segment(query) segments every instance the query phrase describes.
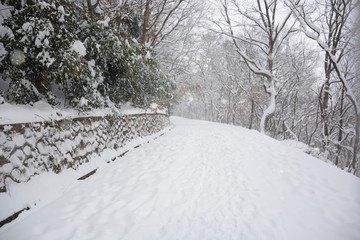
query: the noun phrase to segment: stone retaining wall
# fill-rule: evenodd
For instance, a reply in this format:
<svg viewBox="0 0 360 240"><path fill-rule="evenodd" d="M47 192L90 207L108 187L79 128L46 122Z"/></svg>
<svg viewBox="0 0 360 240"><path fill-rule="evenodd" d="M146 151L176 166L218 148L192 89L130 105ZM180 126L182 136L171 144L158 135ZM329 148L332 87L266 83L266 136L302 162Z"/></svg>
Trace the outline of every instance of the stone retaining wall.
<svg viewBox="0 0 360 240"><path fill-rule="evenodd" d="M169 125L169 119L167 115L159 114L137 114L135 115L115 115L103 117L91 117L71 119L66 119L58 121L39 122L7 125L0 125L0 192L6 192L6 186L9 181L17 182L19 183L29 181L31 177L45 171L53 171L58 174L63 168L70 168L77 169L79 165L88 161L95 155L97 155L107 148L117 149L134 139L156 133L163 129Z"/></svg>

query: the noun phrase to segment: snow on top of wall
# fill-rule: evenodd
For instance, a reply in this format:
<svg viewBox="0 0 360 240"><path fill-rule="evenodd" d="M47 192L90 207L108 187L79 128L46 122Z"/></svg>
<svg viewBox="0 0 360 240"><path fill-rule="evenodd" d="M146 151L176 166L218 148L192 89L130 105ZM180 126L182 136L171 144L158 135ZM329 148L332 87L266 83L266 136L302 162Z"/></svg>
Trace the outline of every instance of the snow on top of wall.
<svg viewBox="0 0 360 240"><path fill-rule="evenodd" d="M21 123L34 122L54 120L59 120L67 118L86 117L94 116L92 117L105 116L111 114L115 111L116 113L129 115L134 114L150 113L154 113L156 110L147 110L139 108L134 107L129 104L126 104L119 109L110 108L100 109L95 109L85 112L79 112L78 110L70 108L66 108L54 107L43 101L38 101L32 106L28 105L12 104L8 103L0 104L0 125ZM165 110L157 110L156 113L165 113Z"/></svg>

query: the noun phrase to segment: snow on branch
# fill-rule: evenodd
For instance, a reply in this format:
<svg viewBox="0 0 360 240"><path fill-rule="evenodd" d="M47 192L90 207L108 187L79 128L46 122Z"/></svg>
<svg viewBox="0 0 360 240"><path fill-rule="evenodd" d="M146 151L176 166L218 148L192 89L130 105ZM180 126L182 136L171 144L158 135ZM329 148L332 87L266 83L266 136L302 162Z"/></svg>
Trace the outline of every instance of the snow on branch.
<svg viewBox="0 0 360 240"><path fill-rule="evenodd" d="M331 42L327 43L320 38L321 34L321 28L315 25L315 24L309 17L305 10L304 4L299 0L288 0L286 4L293 12L293 13L299 22L306 36L311 39L317 42L318 46L325 52L335 71L337 76L343 85L345 89L347 97L354 107L356 123L355 132L355 140L353 150L353 157L351 165L351 169L355 169L355 165L357 161L357 154L359 145L360 131L360 106L356 97L355 96L347 78L346 77L341 68L340 61L343 56L341 52L340 58L336 58L336 50L335 52L331 45ZM335 22L342 28L350 13L359 2L358 1L353 5L351 5L352 1L345 1L345 0L341 2L343 8L341 13L336 8L333 4L330 14L336 13L336 14L342 14L341 19L342 22ZM339 37L341 32L337 32Z"/></svg>

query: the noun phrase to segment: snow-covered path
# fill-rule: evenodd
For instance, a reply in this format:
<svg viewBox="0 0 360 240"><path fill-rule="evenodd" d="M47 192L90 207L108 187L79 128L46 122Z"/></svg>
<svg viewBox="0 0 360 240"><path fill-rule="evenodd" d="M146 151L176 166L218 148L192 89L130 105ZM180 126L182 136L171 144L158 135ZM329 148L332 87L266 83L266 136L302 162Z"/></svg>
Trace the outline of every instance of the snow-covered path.
<svg viewBox="0 0 360 240"><path fill-rule="evenodd" d="M83 239L159 240L178 239L194 240L217 239L223 240L238 239L360 239L360 179L272 139L253 131L232 126L177 118L172 118L175 127L168 133L154 141L130 152L93 176L70 189L60 198L24 219L1 234L0 239L42 239L46 240Z"/></svg>

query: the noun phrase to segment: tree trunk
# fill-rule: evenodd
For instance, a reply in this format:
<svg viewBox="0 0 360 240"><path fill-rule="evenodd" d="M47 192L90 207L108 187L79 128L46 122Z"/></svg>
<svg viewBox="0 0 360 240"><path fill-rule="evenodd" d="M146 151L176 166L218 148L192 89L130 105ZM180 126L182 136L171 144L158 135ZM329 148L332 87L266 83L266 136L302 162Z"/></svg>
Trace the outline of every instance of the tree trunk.
<svg viewBox="0 0 360 240"><path fill-rule="evenodd" d="M255 111L254 107L255 108L254 100L252 99L251 99L251 107L250 122L249 129L252 129L253 127L254 109Z"/></svg>
<svg viewBox="0 0 360 240"><path fill-rule="evenodd" d="M260 129L261 133L265 134L266 128L268 127L268 123L269 121L275 113L276 107L276 97L277 93L275 87L274 79L273 74L273 63L274 65L273 57L273 53L274 41L272 40L272 36L269 37L269 42L270 50L268 54L267 64L268 66L267 67L270 72L270 76L267 77L267 82L269 85L265 87L265 91L270 94L270 98L268 107L266 108L264 112L261 120Z"/></svg>
<svg viewBox="0 0 360 240"><path fill-rule="evenodd" d="M148 28L150 17L150 1L152 0L146 0L145 10L144 17L143 25L142 36L142 44L146 45L145 44L147 40L147 36Z"/></svg>
<svg viewBox="0 0 360 240"><path fill-rule="evenodd" d="M330 85L330 76L332 71L331 62L330 62L328 54L326 54L325 59L324 67L325 75L325 82L322 86L321 92L319 97L320 103L320 110L322 125L323 144L324 152L324 159L327 160L329 152L329 138L329 129L328 124L329 118L328 120L329 103L330 95L329 97Z"/></svg>
<svg viewBox="0 0 360 240"><path fill-rule="evenodd" d="M265 131L268 126L268 123L274 114L276 109L276 96L277 94L275 88L274 81L272 80L271 79L270 86L266 88L266 92L270 94L269 106L266 108L262 116L260 125L260 129L261 133L265 134Z"/></svg>
<svg viewBox="0 0 360 240"><path fill-rule="evenodd" d="M342 130L344 122L343 118L344 108L345 89L344 87L343 87L341 91L340 106L340 115L339 126L338 141L337 152L335 162L336 167L339 163L339 157L341 150L341 142L343 139L343 130Z"/></svg>

